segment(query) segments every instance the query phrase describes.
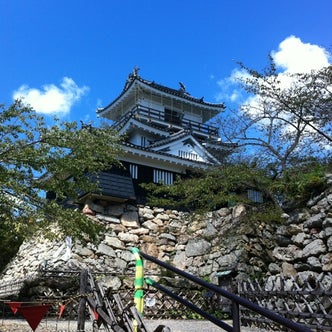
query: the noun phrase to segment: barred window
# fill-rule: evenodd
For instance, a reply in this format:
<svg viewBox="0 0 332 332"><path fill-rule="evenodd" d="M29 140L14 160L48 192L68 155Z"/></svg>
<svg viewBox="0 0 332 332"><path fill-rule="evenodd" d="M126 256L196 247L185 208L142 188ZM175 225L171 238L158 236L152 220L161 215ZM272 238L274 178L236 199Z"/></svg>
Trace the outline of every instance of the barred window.
<svg viewBox="0 0 332 332"><path fill-rule="evenodd" d="M192 160L196 160L198 159L198 155L193 153L188 152L180 150L179 149L178 155L179 153L179 157Z"/></svg>
<svg viewBox="0 0 332 332"><path fill-rule="evenodd" d="M147 141L146 137L142 136L141 137L141 145L142 147L146 147L147 145Z"/></svg>
<svg viewBox="0 0 332 332"><path fill-rule="evenodd" d="M155 169L153 171L153 182L156 183L162 183L168 185L172 185L173 183L173 173L171 172Z"/></svg>
<svg viewBox="0 0 332 332"><path fill-rule="evenodd" d="M138 177L138 166L134 164L130 164L129 167L130 174L133 179L137 179Z"/></svg>
<svg viewBox="0 0 332 332"><path fill-rule="evenodd" d="M254 190L252 189L248 189L247 194L248 199L254 202L259 203L263 203L263 196L261 191Z"/></svg>

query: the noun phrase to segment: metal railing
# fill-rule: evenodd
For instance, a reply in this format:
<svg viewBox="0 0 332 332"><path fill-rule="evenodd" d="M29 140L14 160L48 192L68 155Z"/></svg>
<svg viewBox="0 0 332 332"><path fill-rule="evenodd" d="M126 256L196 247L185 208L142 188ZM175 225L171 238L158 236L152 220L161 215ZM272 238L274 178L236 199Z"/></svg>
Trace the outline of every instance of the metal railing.
<svg viewBox="0 0 332 332"><path fill-rule="evenodd" d="M231 313L233 325L231 326L212 315L206 312L190 302L149 278L145 279L147 284L157 289L181 303L223 329L230 332L240 332L240 306L242 306L253 311L258 314L267 318L276 323L277 323L294 331L303 332L312 332L312 330L301 324L297 323L279 315L272 311L258 305L246 299L236 295L228 291L208 282L157 259L143 252L139 251L140 256L149 261L157 265L205 288L217 294L230 300L232 304L232 308Z"/></svg>

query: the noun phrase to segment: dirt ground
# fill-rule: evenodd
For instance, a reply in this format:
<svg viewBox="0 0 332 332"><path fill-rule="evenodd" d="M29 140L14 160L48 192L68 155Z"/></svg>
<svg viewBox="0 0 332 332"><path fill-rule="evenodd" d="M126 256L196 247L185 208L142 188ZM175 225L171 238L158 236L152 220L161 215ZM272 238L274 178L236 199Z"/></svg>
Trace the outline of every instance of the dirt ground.
<svg viewBox="0 0 332 332"><path fill-rule="evenodd" d="M198 320L146 320L145 323L151 332L159 325L164 325L168 327L170 332L219 332L224 330L208 321ZM77 332L77 322L75 321L42 320L35 332ZM0 332L32 332L31 328L25 320L11 319L4 319L0 321ZM85 327L85 332L92 332L92 326L91 322L86 322ZM241 328L241 331L252 332L250 331L261 332L265 331L265 330ZM104 331L104 329L100 327L100 331Z"/></svg>

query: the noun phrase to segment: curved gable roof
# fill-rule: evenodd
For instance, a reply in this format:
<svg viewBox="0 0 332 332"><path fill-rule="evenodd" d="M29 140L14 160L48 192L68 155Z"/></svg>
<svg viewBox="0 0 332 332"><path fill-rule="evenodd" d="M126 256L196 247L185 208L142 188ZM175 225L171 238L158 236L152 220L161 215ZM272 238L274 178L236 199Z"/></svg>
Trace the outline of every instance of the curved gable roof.
<svg viewBox="0 0 332 332"><path fill-rule="evenodd" d="M171 95L178 99L191 103L199 107L209 109L210 111L214 111L216 115L225 109L225 105L222 103L215 103L205 102L203 97L201 98L197 98L190 95L186 90L183 84L180 81L180 89L176 89L170 88L160 84L145 79L139 76L135 70L134 73L130 74L120 95L115 99L108 105L106 107L97 109L97 114L100 115L104 114L113 107L114 107L133 91L134 86L138 84L140 86L144 89L156 92L167 95Z"/></svg>
<svg viewBox="0 0 332 332"><path fill-rule="evenodd" d="M186 140L187 141L191 141L195 147L196 146L203 153L205 157L201 156L203 159L207 157L206 162L211 163L219 164L219 160L212 155L198 140L196 140L189 130L183 130L169 136L168 138L162 139L149 146L149 150L150 149L157 152L162 152L164 147L169 147L174 146L177 142Z"/></svg>

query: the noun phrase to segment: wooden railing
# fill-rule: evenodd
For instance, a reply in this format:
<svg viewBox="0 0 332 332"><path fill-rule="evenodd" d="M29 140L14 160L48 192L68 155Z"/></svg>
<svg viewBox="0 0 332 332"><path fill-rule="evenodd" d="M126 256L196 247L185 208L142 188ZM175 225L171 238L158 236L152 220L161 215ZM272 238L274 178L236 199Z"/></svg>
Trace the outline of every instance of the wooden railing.
<svg viewBox="0 0 332 332"><path fill-rule="evenodd" d="M3 283L0 287L0 298L7 298L14 295L17 295L21 289L23 285L25 280L21 279L23 280L18 280L13 282Z"/></svg>
<svg viewBox="0 0 332 332"><path fill-rule="evenodd" d="M121 125L121 123L125 121L130 117L137 117L138 119L142 119L148 122L157 124L157 125L165 127L165 124L170 127L180 130L182 128L187 128L199 133L206 135L217 136L218 134L218 129L217 127L205 124L199 122L186 119L180 119L176 118L173 122L172 119L165 119L165 112L156 110L152 108L141 105L137 105L132 108L130 112L125 114L117 123L117 125Z"/></svg>
<svg viewBox="0 0 332 332"><path fill-rule="evenodd" d="M274 311L290 319L298 321L307 326L320 331L332 331L332 291L331 287L332 277L332 273L323 273L317 278L310 278L303 280L298 277L285 278L280 276L276 277L271 277L258 281L248 280L243 282L238 285L238 291L240 295L260 305L268 308L272 307ZM242 310L242 318L245 323L249 325L254 325L263 328L271 327L271 322L247 310Z"/></svg>

